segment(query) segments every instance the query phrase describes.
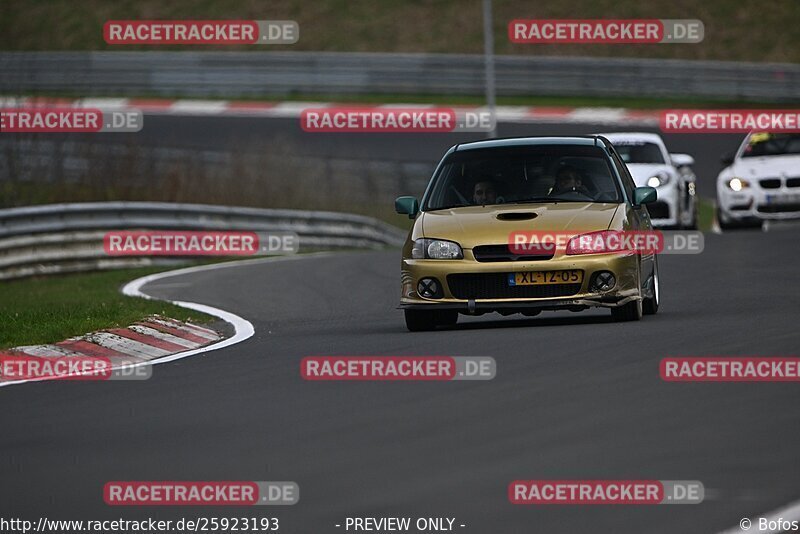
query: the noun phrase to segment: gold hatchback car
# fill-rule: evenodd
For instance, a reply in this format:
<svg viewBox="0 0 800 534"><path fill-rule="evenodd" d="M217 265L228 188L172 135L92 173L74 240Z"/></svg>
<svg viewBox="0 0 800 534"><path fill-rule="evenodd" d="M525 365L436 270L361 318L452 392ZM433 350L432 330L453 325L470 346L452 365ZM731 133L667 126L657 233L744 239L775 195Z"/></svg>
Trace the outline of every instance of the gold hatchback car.
<svg viewBox="0 0 800 534"><path fill-rule="evenodd" d="M656 314L659 304L659 278L656 247L610 247L608 242L622 235L638 235L653 232L645 204L656 201L656 189L636 186L628 170L610 142L601 136L583 137L529 137L480 141L453 146L439 163L421 201L407 195L396 199L395 210L415 220L402 251L401 282L401 305L409 331L429 330L457 323L458 314L477 315L488 313L536 315L543 310L582 310L592 307L608 307L616 321L639 320L643 314Z"/></svg>

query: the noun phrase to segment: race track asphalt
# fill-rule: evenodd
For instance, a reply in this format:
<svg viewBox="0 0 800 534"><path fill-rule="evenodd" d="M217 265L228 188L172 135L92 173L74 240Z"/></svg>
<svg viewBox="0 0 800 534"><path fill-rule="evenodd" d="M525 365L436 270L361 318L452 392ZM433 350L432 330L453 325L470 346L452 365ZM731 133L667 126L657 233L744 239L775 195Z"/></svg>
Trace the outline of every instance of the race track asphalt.
<svg viewBox="0 0 800 534"><path fill-rule="evenodd" d="M535 318L464 317L455 328L429 333L407 333L397 304L399 289L399 253L395 250L299 257L288 261L263 261L167 279L143 287L150 295L210 304L237 314L254 323L256 335L242 344L156 367L148 381L92 383L68 382L27 384L0 389L0 508L4 517L79 519L277 516L285 533L336 533L347 516L455 517L458 531L469 533L714 533L736 525L742 517L768 512L800 498L800 386L796 383L680 384L661 381L658 362L665 356L738 355L796 355L799 344L797 263L800 258L796 228L707 235L703 254L661 256L663 300L659 314L637 323L612 323L607 311L545 313ZM113 508L103 504L102 486L110 480L289 480L298 482L302 494L297 506L205 509L185 507ZM421 355L494 356L498 366L495 380L435 383L306 382L300 376L300 359L312 355ZM625 479L700 480L706 487L706 501L698 505L650 506L513 506L506 497L508 483L517 479Z"/></svg>

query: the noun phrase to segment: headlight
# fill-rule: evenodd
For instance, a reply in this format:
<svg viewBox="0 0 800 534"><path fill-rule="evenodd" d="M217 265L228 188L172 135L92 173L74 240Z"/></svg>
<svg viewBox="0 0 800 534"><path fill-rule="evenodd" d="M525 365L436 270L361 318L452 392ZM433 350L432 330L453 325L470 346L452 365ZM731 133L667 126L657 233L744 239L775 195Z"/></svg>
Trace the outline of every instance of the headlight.
<svg viewBox="0 0 800 534"><path fill-rule="evenodd" d="M412 258L417 259L463 259L463 252L459 244L450 241L424 238L415 241L412 251Z"/></svg>
<svg viewBox="0 0 800 534"><path fill-rule="evenodd" d="M732 191L738 192L749 187L750 187L750 183L746 180L735 177L727 181L726 184Z"/></svg>
<svg viewBox="0 0 800 534"><path fill-rule="evenodd" d="M607 230L578 234L568 242L566 249L566 255L599 254L615 253L620 254L641 253L646 254L662 252L663 246L663 235L659 232Z"/></svg>
<svg viewBox="0 0 800 534"><path fill-rule="evenodd" d="M650 177L647 181L647 186L656 188L666 184L669 182L670 178L669 174L665 172L660 172L655 175Z"/></svg>
<svg viewBox="0 0 800 534"><path fill-rule="evenodd" d="M612 251L611 247L608 247L612 238L618 246L620 241L621 232L609 230L601 231L580 234L570 239L567 245L566 250L566 255L593 254L607 253Z"/></svg>

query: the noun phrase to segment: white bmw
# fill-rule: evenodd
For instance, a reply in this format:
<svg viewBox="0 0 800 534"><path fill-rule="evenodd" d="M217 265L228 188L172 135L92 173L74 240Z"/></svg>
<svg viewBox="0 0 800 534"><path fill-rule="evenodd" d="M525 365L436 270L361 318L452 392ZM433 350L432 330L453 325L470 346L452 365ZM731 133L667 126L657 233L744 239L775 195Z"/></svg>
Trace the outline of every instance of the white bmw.
<svg viewBox="0 0 800 534"><path fill-rule="evenodd" d="M653 226L695 229L697 225L696 178L692 169L695 160L687 154L669 154L660 135L652 133L628 132L598 134L605 137L612 143L627 166L637 186L648 186L657 188L657 201L647 205Z"/></svg>
<svg viewBox="0 0 800 534"><path fill-rule="evenodd" d="M800 219L800 134L754 132L747 135L735 154L723 157L724 168L717 177L717 217L721 228L730 228L743 225L760 224L765 220Z"/></svg>

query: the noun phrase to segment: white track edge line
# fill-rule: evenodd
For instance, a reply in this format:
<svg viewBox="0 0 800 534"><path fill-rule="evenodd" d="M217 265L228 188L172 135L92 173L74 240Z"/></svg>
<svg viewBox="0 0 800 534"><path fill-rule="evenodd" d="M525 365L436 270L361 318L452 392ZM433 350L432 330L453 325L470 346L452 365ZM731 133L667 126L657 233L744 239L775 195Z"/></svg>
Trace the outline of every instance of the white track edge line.
<svg viewBox="0 0 800 534"><path fill-rule="evenodd" d="M258 259L247 259L207 265L196 266L147 275L128 282L121 290L123 295L167 302L182 307L202 312L216 317L234 326L234 336L209 345L141 362L120 366L112 367L112 370L165 363L216 350L245 341L254 335L255 331L252 323L239 316L221 309L206 305L187 301L174 301L166 299L158 299L140 291L143 286L151 282L180 275L245 265L300 259L333 254L332 252L315 253ZM4 382L0 382L0 387L26 383L54 380L51 378L43 377L33 379Z"/></svg>

